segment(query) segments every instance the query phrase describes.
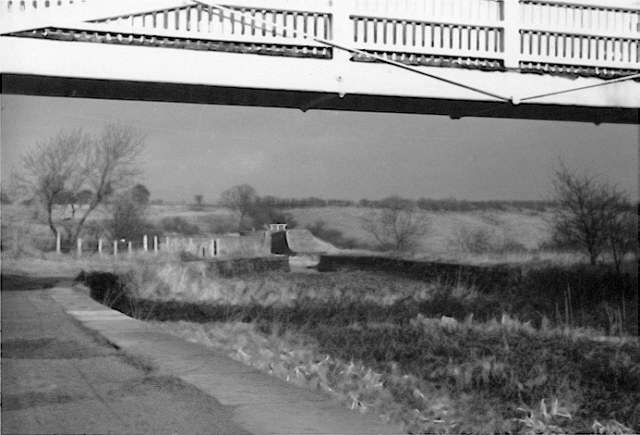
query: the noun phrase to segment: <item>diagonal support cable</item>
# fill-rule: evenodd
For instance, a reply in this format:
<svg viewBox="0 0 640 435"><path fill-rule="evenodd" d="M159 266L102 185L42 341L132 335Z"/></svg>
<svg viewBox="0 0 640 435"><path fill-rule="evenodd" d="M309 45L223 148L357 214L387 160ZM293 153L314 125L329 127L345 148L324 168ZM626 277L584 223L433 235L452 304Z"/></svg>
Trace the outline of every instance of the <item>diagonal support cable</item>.
<svg viewBox="0 0 640 435"><path fill-rule="evenodd" d="M542 94L525 97L520 99L519 102L529 101L535 99L567 93L574 92L582 90L596 87L609 85L621 82L635 79L640 78L640 74L634 74L622 77L616 79L608 80L604 82L596 84L573 88ZM514 105L519 103L514 100Z"/></svg>
<svg viewBox="0 0 640 435"><path fill-rule="evenodd" d="M298 33L302 33L305 38L324 45L353 53L359 54L389 65L415 73L465 89L506 102L511 102L513 99L497 94L475 87L439 76L399 62L398 62L364 51L349 47L327 40L310 36L307 33L298 31ZM218 9L218 10L230 13L229 19L239 22L233 15L236 11L228 7L202 0L191 0L192 2ZM259 22L263 25L270 26L270 30L278 32L278 36L284 36L277 28L290 30L286 26L270 23L265 20L256 17L254 21ZM253 23L245 23L255 29L259 28Z"/></svg>

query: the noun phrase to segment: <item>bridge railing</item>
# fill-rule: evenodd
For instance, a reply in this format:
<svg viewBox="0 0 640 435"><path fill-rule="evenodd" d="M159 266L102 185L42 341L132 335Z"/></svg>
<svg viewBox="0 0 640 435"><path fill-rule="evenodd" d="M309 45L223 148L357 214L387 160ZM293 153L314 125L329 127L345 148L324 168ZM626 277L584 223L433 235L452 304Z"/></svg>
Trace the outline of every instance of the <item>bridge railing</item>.
<svg viewBox="0 0 640 435"><path fill-rule="evenodd" d="M372 61L376 59L360 53L347 55L320 42L327 40L368 53L415 65L439 65L504 70L534 70L541 73L592 71L593 76L605 71L640 71L640 0L322 0L315 2L304 0L227 0L221 5L209 0L201 3L184 0L0 0L0 25L13 16L15 29L20 29L20 17L50 17L51 26L65 26L73 30L100 33L122 32L133 38L174 38L207 42L207 50L228 50L230 44L249 44L296 48L287 52L253 50L262 54L295 55L308 52L340 61ZM40 19L36 22L40 27L48 21ZM221 44L211 46L212 41Z"/></svg>

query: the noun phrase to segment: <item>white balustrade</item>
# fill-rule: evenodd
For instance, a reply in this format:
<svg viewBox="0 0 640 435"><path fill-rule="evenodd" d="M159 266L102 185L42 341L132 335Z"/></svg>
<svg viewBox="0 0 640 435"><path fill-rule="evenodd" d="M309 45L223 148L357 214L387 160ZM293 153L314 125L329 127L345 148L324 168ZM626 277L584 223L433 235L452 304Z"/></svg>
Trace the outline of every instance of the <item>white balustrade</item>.
<svg viewBox="0 0 640 435"><path fill-rule="evenodd" d="M640 11L637 0L342 0L310 2L303 0L227 0L222 7L209 1L204 4L180 0L0 0L0 24L13 31L26 27L25 20L10 21L11 16L39 16L37 28L51 27L86 35L105 35L122 42L170 46L165 39L173 38L189 44L188 48L234 51L237 44L250 46L253 52L264 46L272 50L293 49L296 55L309 53L342 61L347 59L334 48L327 47L321 40L333 40L341 45L410 63L420 56L488 61L497 68L515 69L530 64L544 72L544 65L629 70L640 70ZM44 25L48 16L55 17L49 25ZM359 54L354 60L370 60ZM62 16L74 17L72 22ZM128 12L112 13L117 10Z"/></svg>

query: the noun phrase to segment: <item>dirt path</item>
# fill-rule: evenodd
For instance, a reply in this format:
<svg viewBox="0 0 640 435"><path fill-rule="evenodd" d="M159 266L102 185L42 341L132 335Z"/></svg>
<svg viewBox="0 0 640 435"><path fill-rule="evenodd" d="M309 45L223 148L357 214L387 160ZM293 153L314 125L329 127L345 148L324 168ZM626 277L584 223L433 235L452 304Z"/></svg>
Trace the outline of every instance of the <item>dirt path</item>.
<svg viewBox="0 0 640 435"><path fill-rule="evenodd" d="M231 410L198 390L167 377L159 376L135 361L126 359L121 353L79 327L42 288L64 279L59 277L31 279L27 277L12 276L2 278L2 433L196 433L240 435L249 433L231 421Z"/></svg>

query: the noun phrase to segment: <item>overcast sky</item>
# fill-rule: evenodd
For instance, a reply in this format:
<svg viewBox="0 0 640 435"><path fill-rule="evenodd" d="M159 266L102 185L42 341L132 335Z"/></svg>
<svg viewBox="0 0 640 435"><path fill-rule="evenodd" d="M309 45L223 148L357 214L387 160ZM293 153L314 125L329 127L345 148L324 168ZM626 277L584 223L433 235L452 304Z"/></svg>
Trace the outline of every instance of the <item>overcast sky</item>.
<svg viewBox="0 0 640 435"><path fill-rule="evenodd" d="M535 200L543 198L548 191L551 167L560 158L571 168L596 174L611 183L617 183L634 198L638 198L638 169L639 131L637 125L622 125L476 118L453 120L443 116L364 113L262 108L1 95L1 142L2 178L4 184L23 150L63 129L81 127L91 132L99 130L108 121L119 121L135 127L146 135L147 149L143 164L145 184L155 198L192 201L195 194L203 194L206 201L215 201L222 191L234 185L247 183L253 185L260 195L287 197L317 196L326 198L375 199L395 194L412 198L426 197L437 198L453 197L472 200L509 199Z"/></svg>

